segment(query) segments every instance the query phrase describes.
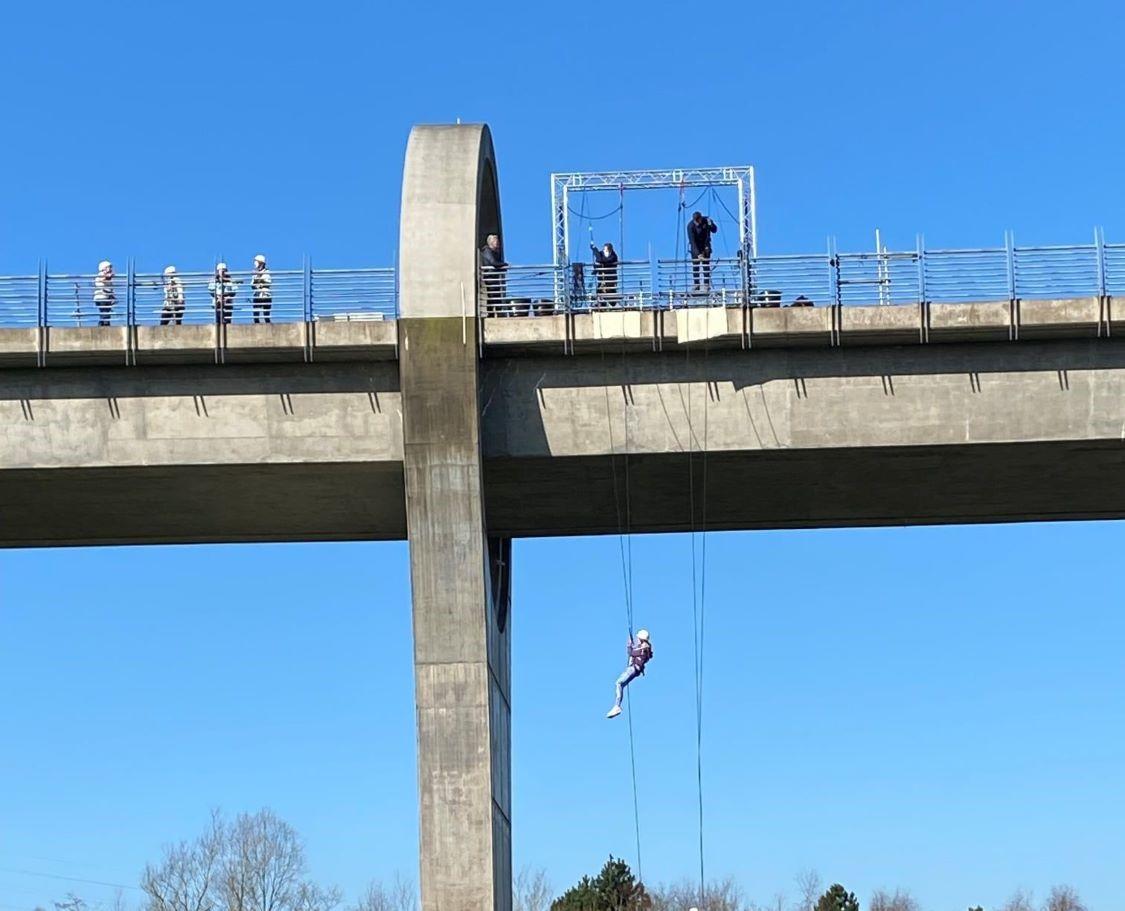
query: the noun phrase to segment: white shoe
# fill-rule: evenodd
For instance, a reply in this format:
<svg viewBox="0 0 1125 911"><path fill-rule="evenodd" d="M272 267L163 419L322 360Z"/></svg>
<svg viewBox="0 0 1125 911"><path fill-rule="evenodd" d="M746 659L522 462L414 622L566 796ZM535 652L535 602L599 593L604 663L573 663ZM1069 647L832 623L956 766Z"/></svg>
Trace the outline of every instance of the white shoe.
<svg viewBox="0 0 1125 911"><path fill-rule="evenodd" d="M609 719L615 718L623 712L620 706L615 706L607 713L606 717Z"/></svg>

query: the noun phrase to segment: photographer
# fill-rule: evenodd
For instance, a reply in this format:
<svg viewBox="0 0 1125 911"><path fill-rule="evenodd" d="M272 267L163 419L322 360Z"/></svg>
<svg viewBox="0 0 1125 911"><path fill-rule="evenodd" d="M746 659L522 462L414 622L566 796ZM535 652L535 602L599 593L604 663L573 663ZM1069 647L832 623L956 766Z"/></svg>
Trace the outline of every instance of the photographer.
<svg viewBox="0 0 1125 911"><path fill-rule="evenodd" d="M710 261L712 253L711 236L718 231L718 227L710 217L695 211L687 227L688 240L691 253L694 291L710 291L711 269Z"/></svg>

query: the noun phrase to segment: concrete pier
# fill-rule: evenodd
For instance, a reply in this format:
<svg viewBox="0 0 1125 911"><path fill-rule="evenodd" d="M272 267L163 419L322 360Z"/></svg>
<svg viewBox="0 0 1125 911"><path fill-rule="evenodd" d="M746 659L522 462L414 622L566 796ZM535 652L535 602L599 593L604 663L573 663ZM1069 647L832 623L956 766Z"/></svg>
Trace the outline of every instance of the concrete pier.
<svg viewBox="0 0 1125 911"><path fill-rule="evenodd" d="M421 890L423 911L511 911L510 732L509 673L510 541L488 537L484 505L477 311L477 252L488 233L500 233L500 212L491 139L486 126L416 127L409 140L403 184L399 331L406 508L411 560L421 829Z"/></svg>

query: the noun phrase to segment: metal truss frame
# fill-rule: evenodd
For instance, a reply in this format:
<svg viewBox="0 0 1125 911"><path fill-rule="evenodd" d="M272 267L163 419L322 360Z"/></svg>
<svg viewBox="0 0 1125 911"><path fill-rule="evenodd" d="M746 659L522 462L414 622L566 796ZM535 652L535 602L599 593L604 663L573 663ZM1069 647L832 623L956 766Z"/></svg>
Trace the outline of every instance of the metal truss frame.
<svg viewBox="0 0 1125 911"><path fill-rule="evenodd" d="M573 191L617 191L651 189L677 189L734 186L738 194L739 230L739 246L744 260L757 255L755 171L752 166L733 166L728 167L590 172L552 173L551 178L553 261L556 266L569 264L569 194Z"/></svg>

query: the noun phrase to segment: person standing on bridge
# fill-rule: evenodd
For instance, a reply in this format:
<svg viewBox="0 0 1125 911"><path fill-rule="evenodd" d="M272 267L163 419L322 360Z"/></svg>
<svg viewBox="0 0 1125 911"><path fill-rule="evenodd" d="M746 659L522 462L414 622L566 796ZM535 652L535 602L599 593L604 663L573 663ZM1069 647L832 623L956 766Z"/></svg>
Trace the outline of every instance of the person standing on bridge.
<svg viewBox="0 0 1125 911"><path fill-rule="evenodd" d="M101 261L93 283L94 287L93 298L96 307L99 313L99 326L108 327L111 323L111 319L116 301L116 294L114 284L115 273L111 262L107 261Z"/></svg>
<svg viewBox="0 0 1125 911"><path fill-rule="evenodd" d="M489 234L481 251L482 280L485 286L488 309L488 315L499 315L506 293L505 271L509 268L503 257L499 234Z"/></svg>
<svg viewBox="0 0 1125 911"><path fill-rule="evenodd" d="M687 227L688 239L693 266L694 291L710 291L712 246L711 237L719 228L709 216L704 216L700 211L695 211Z"/></svg>
<svg viewBox="0 0 1125 911"><path fill-rule="evenodd" d="M270 315L272 304L272 278L267 268L266 259L263 254L259 254L254 257L254 271L251 281L253 317L253 323L270 323Z"/></svg>
<svg viewBox="0 0 1125 911"><path fill-rule="evenodd" d="M625 671L620 675L615 684L616 688L615 701L614 705L607 714L606 718L614 718L621 714L625 688L639 676L644 674L646 665L653 658L653 650L650 640L650 634L646 629L642 629L637 632L635 639L631 634L627 642L627 652L629 663Z"/></svg>
<svg viewBox="0 0 1125 911"><path fill-rule="evenodd" d="M600 250L595 244L590 244L594 259L594 268L596 284L596 296L606 302L610 302L618 296L618 270L619 258L611 242L606 242Z"/></svg>
<svg viewBox="0 0 1125 911"><path fill-rule="evenodd" d="M163 289L163 305L161 315L161 325L182 325L185 307L185 294L182 282L176 273L176 269L172 264L164 268Z"/></svg>
<svg viewBox="0 0 1125 911"><path fill-rule="evenodd" d="M208 285L208 290L212 297L216 313L216 321L225 325L232 323L233 311L236 288L236 280L230 275L227 263L221 262L216 265L214 276Z"/></svg>

